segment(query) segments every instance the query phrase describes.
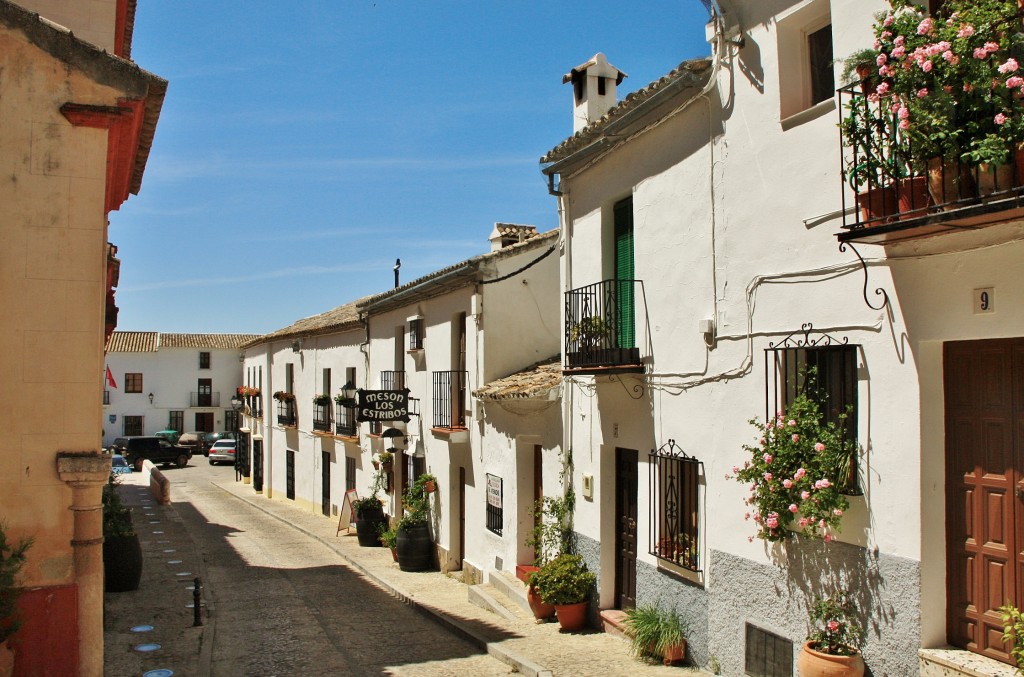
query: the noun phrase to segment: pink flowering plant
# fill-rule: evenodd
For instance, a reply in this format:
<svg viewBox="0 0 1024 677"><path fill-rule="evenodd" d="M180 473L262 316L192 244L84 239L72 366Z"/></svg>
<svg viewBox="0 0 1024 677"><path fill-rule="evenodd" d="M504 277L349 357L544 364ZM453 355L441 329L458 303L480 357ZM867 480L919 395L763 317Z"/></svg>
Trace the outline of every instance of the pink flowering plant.
<svg viewBox="0 0 1024 677"><path fill-rule="evenodd" d="M847 591L841 591L827 598L817 598L809 611L811 629L807 638L813 650L830 655L851 656L858 652L862 635L862 628L854 621L855 609Z"/></svg>
<svg viewBox="0 0 1024 677"><path fill-rule="evenodd" d="M878 85L867 99L890 112L901 137L907 142L907 159L918 172L931 157L972 164L1008 164L1013 149L1024 139L1024 70L1016 57L1024 52L1024 35L1021 31L1021 11L1016 0L947 0L941 15L933 17L908 0L889 0L890 9L875 16L873 45Z"/></svg>
<svg viewBox="0 0 1024 677"><path fill-rule="evenodd" d="M848 501L841 491L849 479L854 443L845 439L841 427L846 419L846 414L840 415L838 424L825 422L818 404L805 395L800 395L791 402L787 409L766 422L750 421L760 432L758 444L743 446L750 457L742 466L734 466L727 479L734 479L748 486L750 495L744 501L747 507L744 518L755 523L758 538L773 542L783 540L795 531L812 538L821 537L828 543L840 529L842 516L848 508Z"/></svg>

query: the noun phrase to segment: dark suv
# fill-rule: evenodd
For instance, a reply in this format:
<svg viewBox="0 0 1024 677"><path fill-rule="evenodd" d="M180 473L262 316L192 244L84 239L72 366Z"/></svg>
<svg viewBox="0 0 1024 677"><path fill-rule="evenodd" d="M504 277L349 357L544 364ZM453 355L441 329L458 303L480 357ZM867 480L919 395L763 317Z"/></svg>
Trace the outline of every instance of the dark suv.
<svg viewBox="0 0 1024 677"><path fill-rule="evenodd" d="M116 437L111 447L112 453L120 453L136 471L142 471L144 460L149 460L155 464L167 466L175 464L179 467L185 467L192 455L190 448L171 444L167 440L152 436Z"/></svg>

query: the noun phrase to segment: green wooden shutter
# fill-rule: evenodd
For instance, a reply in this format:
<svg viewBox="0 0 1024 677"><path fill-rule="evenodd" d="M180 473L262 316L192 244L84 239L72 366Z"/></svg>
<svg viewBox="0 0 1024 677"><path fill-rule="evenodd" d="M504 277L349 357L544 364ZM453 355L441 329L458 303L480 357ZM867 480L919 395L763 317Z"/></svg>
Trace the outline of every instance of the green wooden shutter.
<svg viewBox="0 0 1024 677"><path fill-rule="evenodd" d="M633 279L635 274L634 262L633 203L631 197L617 203L614 207L615 287L615 299L617 310L613 319L616 325L616 337L619 348L635 348L635 304Z"/></svg>

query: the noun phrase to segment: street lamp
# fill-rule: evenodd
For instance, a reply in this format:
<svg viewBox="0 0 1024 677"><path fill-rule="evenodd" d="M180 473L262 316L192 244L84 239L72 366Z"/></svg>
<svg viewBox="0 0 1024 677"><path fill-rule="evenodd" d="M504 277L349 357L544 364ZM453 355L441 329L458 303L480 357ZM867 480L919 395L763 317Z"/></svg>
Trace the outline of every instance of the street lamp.
<svg viewBox="0 0 1024 677"><path fill-rule="evenodd" d="M341 389L341 395L343 400L346 404L346 406L355 406L356 389L355 385L349 380Z"/></svg>
<svg viewBox="0 0 1024 677"><path fill-rule="evenodd" d="M230 403L234 412L233 430L235 442L235 461L236 481L240 481L245 474L243 469L248 465L243 460L242 446L239 431L239 413L244 403L242 397L237 393L230 399ZM246 455L245 461L248 460Z"/></svg>
<svg viewBox="0 0 1024 677"><path fill-rule="evenodd" d="M154 400L154 395L151 391L151 393L149 393L148 398L151 405L153 404Z"/></svg>

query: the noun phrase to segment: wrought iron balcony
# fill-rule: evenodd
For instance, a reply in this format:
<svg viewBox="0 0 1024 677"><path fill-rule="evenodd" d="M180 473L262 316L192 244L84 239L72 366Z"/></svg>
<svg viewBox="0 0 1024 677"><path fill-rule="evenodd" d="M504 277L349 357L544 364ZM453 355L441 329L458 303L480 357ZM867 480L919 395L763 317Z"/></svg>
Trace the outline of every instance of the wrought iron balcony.
<svg viewBox="0 0 1024 677"><path fill-rule="evenodd" d="M400 390L406 387L405 371L381 371L380 381L382 390Z"/></svg>
<svg viewBox="0 0 1024 677"><path fill-rule="evenodd" d="M330 432L331 426L330 415L331 403L325 404L314 404L313 421L313 431Z"/></svg>
<svg viewBox="0 0 1024 677"><path fill-rule="evenodd" d="M604 373L643 372L643 366L636 338L637 332L636 317L647 315L642 280L605 280L601 282L574 289L565 293L565 371L579 373Z"/></svg>
<svg viewBox="0 0 1024 677"><path fill-rule="evenodd" d="M190 395L190 407L194 408L201 407L220 407L220 393L218 392L213 393L191 392Z"/></svg>
<svg viewBox="0 0 1024 677"><path fill-rule="evenodd" d="M335 434L341 436L354 437L357 435L358 425L355 419L355 408L349 407L338 404L336 406L336 413Z"/></svg>
<svg viewBox="0 0 1024 677"><path fill-rule="evenodd" d="M467 372L462 371L433 372L433 428L448 429L461 429L466 427L465 415Z"/></svg>
<svg viewBox="0 0 1024 677"><path fill-rule="evenodd" d="M865 96L861 82L839 89L840 127L856 132L841 133L843 232L838 235L839 241L885 244L947 232L969 230L1024 218L1024 151L1008 152L1008 162L1002 165L968 164L961 161L921 160L906 132L902 130L890 99ZM963 157L960 151L951 154Z"/></svg>
<svg viewBox="0 0 1024 677"><path fill-rule="evenodd" d="M277 400L278 418L278 424L285 426L297 426L296 407L295 399Z"/></svg>

